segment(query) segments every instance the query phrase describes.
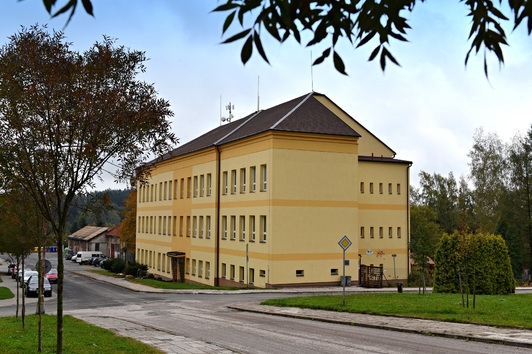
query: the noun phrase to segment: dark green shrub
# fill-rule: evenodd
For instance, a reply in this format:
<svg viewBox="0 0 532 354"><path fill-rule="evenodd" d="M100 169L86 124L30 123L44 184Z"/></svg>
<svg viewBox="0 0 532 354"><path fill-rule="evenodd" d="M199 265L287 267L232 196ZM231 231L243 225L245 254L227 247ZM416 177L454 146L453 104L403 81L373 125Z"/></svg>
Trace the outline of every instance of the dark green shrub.
<svg viewBox="0 0 532 354"><path fill-rule="evenodd" d="M460 278L463 291L479 294L506 294L515 292L515 283L507 247L504 240L501 236L489 234L463 234L455 232L451 235L445 234L441 239L435 257L435 263L434 292L446 293L460 293Z"/></svg>
<svg viewBox="0 0 532 354"><path fill-rule="evenodd" d="M112 263L110 269L111 272L116 274L121 273L123 273L125 268L125 261L119 258L115 258L111 260Z"/></svg>
<svg viewBox="0 0 532 354"><path fill-rule="evenodd" d="M108 258L103 261L102 262L102 268L108 271L111 271L112 260Z"/></svg>
<svg viewBox="0 0 532 354"><path fill-rule="evenodd" d="M141 274L146 274L147 269L148 271L148 266L144 264L133 262L134 263L129 263L124 270L124 274L129 275L135 276L135 277L139 274L139 270L143 273Z"/></svg>

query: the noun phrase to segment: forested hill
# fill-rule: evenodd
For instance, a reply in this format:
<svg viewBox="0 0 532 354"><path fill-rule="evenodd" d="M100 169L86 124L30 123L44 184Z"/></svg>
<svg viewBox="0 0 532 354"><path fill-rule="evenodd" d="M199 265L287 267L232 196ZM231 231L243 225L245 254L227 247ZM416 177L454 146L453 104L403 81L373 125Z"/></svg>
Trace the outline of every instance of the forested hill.
<svg viewBox="0 0 532 354"><path fill-rule="evenodd" d="M77 196L74 204L69 213L67 229L72 233L88 225L95 226L118 226L122 218L121 212L123 208L129 192L129 190L115 190L109 189L104 191L97 191L90 194Z"/></svg>

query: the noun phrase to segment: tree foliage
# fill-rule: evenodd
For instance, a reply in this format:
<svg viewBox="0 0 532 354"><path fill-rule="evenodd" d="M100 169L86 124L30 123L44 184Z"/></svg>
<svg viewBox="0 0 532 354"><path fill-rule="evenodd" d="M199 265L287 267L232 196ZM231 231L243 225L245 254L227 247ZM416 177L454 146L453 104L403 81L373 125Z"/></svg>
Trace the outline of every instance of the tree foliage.
<svg viewBox="0 0 532 354"><path fill-rule="evenodd" d="M103 167L109 160L118 161L119 166L115 172L116 179L129 181L136 166L149 156L158 156L170 150L176 141L167 118L172 115L167 101L158 98L154 86L137 80L136 75L144 71L145 53L114 45L114 41L106 37L83 53L73 51L61 32L48 33L45 28L34 26L10 37L9 42L0 48L0 148L0 174L14 185L24 189L50 226L58 249L57 352L62 353L63 258L62 254L68 214L75 196L94 184L94 178L101 178Z"/></svg>
<svg viewBox="0 0 532 354"><path fill-rule="evenodd" d="M123 218L119 232L120 240L121 238L122 247L126 247L129 252L134 252L136 248L136 221L137 199L137 191L138 190L134 189L129 192L128 197L125 201L125 204L122 212Z"/></svg>
<svg viewBox="0 0 532 354"><path fill-rule="evenodd" d="M337 45L341 39L353 45L355 49L368 45L375 45L368 59L372 61L378 59L383 72L388 62L399 65L390 48L393 41L406 42L410 25L410 20L417 4L425 2L424 0L354 0L347 1L326 0L225 0L212 11L227 13L221 32L225 35L234 22L238 22L242 30L229 36L223 43L243 41L240 57L244 64L250 59L255 49L265 61L269 62L262 40L265 32L282 44L291 36L300 44L305 33L310 33L311 38L306 42L306 46L316 46L324 43L325 49L313 64L319 64L328 58L332 58L336 71L346 75L345 63L337 49ZM460 0L471 19L471 26L468 36L472 43L465 57L466 65L471 53L484 52L484 72L488 75L487 53L494 54L500 64L504 63L503 46L508 44L504 24L508 23L512 25L514 30L525 22L529 36L532 31L532 2L508 0L504 6L502 1ZM77 8L78 0L67 0L56 10L57 0L43 0L44 5L49 14L55 17L69 12L68 25ZM80 0L86 13L93 15L92 0Z"/></svg>
<svg viewBox="0 0 532 354"><path fill-rule="evenodd" d="M445 292L456 293L465 287L468 291L478 294L507 294L515 292L515 283L507 247L503 238L492 234L455 233L451 234L444 234L436 251L435 264L434 292Z"/></svg>

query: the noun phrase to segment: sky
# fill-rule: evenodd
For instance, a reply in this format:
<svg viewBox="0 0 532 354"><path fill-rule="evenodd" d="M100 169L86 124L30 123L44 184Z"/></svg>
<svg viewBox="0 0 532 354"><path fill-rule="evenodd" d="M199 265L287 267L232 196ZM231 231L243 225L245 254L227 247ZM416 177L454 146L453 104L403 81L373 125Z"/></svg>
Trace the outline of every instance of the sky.
<svg viewBox="0 0 532 354"><path fill-rule="evenodd" d="M524 25L514 31L506 26L510 46L504 48L505 64L501 67L493 56L489 57L489 80L483 73L483 50L476 56L471 56L467 67L464 62L470 43L468 37L470 26L467 8L459 0L447 1L419 2L408 17L412 28L407 35L409 42L392 42L390 49L402 66L388 65L383 73L377 61L368 62L372 45L355 50L348 42L339 44L337 48L345 63L348 77L336 72L331 60L311 68L311 61L319 56L326 46L308 48L292 39L282 44L263 36L263 43L271 64L266 64L256 52L245 66L240 59L241 42L223 45L222 28L226 14L210 12L221 2L213 0L167 0L149 1L133 0L93 1L95 17L87 15L80 5L69 25L65 15L51 19L40 0L4 0L0 8L0 46L8 42L8 38L24 27L47 24L49 30L63 31L72 48L82 52L105 35L116 39L116 43L134 50L144 51L149 60L146 64L147 71L138 78L154 85L160 97L169 101L173 110L172 129L182 144L220 125L220 116L228 116L225 106L232 104L234 119L243 117L259 109L266 109L313 91L324 94L394 150L398 159L412 161L411 182L417 187L419 171L468 177L468 152L472 149L475 130L481 128L487 133L496 133L503 142L509 143L516 134L524 134L531 127L532 119L532 37L528 37ZM103 173L104 182L98 182L97 189L128 188L126 184L116 184L110 175ZM239 25L233 25L228 34L240 31Z"/></svg>

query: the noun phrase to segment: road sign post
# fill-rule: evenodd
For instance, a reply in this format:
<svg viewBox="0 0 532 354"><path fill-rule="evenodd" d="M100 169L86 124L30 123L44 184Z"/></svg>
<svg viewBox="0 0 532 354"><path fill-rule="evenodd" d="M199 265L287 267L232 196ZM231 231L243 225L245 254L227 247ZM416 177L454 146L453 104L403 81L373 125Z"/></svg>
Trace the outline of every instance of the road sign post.
<svg viewBox="0 0 532 354"><path fill-rule="evenodd" d="M346 250L350 247L352 243L347 236L344 235L340 241L338 243L342 249L343 251L343 264L342 262L343 268L342 278L343 280L343 305L345 305L345 287L347 282L345 274L345 263L346 265L345 258L345 254Z"/></svg>

